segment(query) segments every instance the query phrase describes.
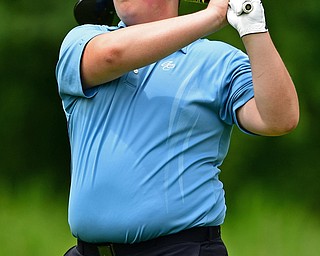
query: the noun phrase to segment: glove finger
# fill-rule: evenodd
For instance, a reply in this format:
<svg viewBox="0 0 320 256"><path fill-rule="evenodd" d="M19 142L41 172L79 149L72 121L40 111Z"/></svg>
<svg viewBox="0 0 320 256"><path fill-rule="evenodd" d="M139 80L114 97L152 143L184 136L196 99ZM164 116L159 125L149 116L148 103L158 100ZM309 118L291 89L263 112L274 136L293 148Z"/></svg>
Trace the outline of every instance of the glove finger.
<svg viewBox="0 0 320 256"><path fill-rule="evenodd" d="M231 7L231 5L228 9L227 14L227 20L229 24L237 30L237 26L238 22L237 23L238 17L238 16L235 12Z"/></svg>

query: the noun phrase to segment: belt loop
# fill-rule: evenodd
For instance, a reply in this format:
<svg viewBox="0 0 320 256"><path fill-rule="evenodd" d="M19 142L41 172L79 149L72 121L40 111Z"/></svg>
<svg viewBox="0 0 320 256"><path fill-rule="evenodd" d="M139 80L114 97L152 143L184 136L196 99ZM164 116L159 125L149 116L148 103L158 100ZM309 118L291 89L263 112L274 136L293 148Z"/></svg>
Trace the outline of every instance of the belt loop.
<svg viewBox="0 0 320 256"><path fill-rule="evenodd" d="M213 240L220 237L221 235L221 230L220 226L210 226L209 229L209 240Z"/></svg>

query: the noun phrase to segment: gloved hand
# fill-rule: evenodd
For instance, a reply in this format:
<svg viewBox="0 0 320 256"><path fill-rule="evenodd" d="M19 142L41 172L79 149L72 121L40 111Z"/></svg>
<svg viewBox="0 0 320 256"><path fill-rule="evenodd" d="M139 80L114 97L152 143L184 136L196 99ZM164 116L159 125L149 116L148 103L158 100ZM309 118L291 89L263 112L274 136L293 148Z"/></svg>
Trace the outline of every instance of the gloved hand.
<svg viewBox="0 0 320 256"><path fill-rule="evenodd" d="M261 0L229 0L229 6L227 14L227 19L230 25L234 27L238 32L241 37L250 34L266 32L268 31L265 19L264 9Z"/></svg>

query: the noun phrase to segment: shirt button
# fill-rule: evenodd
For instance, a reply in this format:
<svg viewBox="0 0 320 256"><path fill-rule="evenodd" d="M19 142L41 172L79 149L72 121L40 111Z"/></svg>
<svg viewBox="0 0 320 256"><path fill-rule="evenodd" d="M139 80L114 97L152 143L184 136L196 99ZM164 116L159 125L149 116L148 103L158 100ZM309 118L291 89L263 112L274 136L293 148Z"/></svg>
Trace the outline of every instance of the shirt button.
<svg viewBox="0 0 320 256"><path fill-rule="evenodd" d="M133 72L135 73L133 74L138 74L139 72L138 68L137 70L136 68Z"/></svg>

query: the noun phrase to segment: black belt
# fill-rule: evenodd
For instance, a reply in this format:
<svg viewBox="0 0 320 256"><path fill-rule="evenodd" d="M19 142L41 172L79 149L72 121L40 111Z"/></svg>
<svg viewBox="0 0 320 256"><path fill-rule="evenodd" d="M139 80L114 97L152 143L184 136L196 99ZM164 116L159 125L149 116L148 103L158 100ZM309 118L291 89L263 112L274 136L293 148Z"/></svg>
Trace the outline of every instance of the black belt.
<svg viewBox="0 0 320 256"><path fill-rule="evenodd" d="M138 253L147 249L151 249L157 246L166 246L178 243L189 242L201 242L213 240L220 237L220 226L214 226L210 227L199 227L193 228L176 233L141 242L139 243L128 244L112 243L89 243L82 241L78 239L77 249L82 255L89 256L114 256L129 255L133 254Z"/></svg>

